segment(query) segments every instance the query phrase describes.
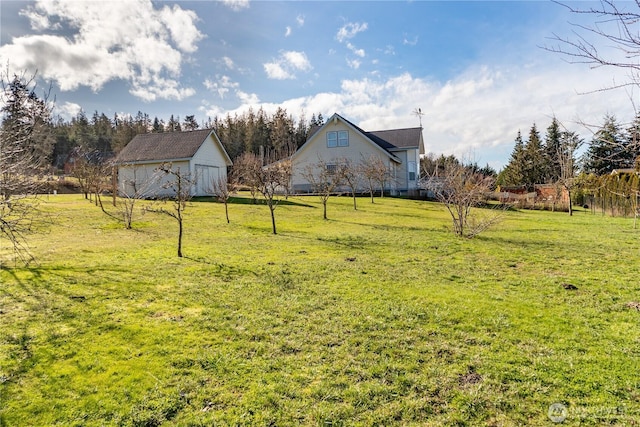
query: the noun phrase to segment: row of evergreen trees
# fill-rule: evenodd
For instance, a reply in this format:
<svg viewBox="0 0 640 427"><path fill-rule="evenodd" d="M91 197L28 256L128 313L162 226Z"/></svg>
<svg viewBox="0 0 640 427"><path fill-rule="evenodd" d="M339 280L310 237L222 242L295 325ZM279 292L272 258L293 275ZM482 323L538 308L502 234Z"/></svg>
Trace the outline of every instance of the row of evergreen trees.
<svg viewBox="0 0 640 427"><path fill-rule="evenodd" d="M157 117L152 119L146 114L139 111L136 116L121 116L116 113L112 119L102 113L95 112L90 118L82 111L68 122L60 118L51 125L55 140L50 158L54 167L60 169L74 151L80 150L84 153L101 153L103 158L117 155L135 135L143 133L185 131L211 128L215 130L232 160L245 152L259 154L260 150L283 152L292 152L304 143L311 129L324 123L323 114L313 115L308 122L303 115L297 121L284 109L280 108L270 116L261 108L257 111L250 109L241 115L228 115L223 118L215 117L199 124L192 115L188 115L181 121L179 117L171 116L167 122Z"/></svg>
<svg viewBox="0 0 640 427"><path fill-rule="evenodd" d="M585 151L580 154L577 150L583 143L576 132L565 130L557 119L553 118L547 129L543 140L535 124L531 127L527 141L523 141L520 130L516 136L515 145L507 165L500 173L497 181L499 185L523 187L532 190L535 184L545 184L556 183L567 176L567 171L562 169L570 165L572 169L571 176L578 173L591 174L598 176L609 174L615 170L636 168L636 161L640 156L640 116L625 130L614 115L606 115L601 126L594 133ZM569 155L577 158L567 159Z"/></svg>

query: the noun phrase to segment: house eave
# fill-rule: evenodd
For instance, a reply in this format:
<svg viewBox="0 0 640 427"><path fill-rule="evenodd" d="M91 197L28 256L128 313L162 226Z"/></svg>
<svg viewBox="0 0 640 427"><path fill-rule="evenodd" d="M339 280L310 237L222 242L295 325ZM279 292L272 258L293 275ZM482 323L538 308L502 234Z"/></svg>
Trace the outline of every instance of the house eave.
<svg viewBox="0 0 640 427"><path fill-rule="evenodd" d="M190 157L185 158L161 159L138 160L124 161L116 161L114 165L121 166L139 165L152 164L159 164L169 162L175 162L190 161L194 158Z"/></svg>

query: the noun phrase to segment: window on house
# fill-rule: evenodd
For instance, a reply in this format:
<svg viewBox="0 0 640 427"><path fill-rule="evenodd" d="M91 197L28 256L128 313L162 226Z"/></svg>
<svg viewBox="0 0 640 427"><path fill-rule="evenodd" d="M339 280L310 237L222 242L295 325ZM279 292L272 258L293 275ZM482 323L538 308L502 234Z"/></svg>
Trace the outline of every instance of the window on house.
<svg viewBox="0 0 640 427"><path fill-rule="evenodd" d="M349 144L348 131L338 131L338 146L342 147L346 147L350 145Z"/></svg>
<svg viewBox="0 0 640 427"><path fill-rule="evenodd" d="M415 181L416 179L416 162L408 162L408 166L409 180L411 181Z"/></svg>
<svg viewBox="0 0 640 427"><path fill-rule="evenodd" d="M336 147L345 147L349 146L349 140L348 131L330 131L326 133L327 137L327 147L331 148Z"/></svg>
<svg viewBox="0 0 640 427"><path fill-rule="evenodd" d="M331 132L327 132L327 147L332 148L337 146L337 132L333 131L329 131Z"/></svg>
<svg viewBox="0 0 640 427"><path fill-rule="evenodd" d="M337 171L337 165L333 164L327 164L326 167L327 173L330 175L334 175Z"/></svg>

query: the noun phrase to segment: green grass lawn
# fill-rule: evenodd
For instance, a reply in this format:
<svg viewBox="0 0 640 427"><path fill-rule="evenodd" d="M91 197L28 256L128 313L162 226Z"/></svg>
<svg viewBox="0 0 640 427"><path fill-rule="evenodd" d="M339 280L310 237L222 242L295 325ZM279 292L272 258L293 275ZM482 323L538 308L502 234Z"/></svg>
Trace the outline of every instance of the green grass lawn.
<svg viewBox="0 0 640 427"><path fill-rule="evenodd" d="M503 222L472 240L458 239L450 230L450 221L442 205L398 199L361 199L355 212L350 198L330 198L326 222L318 198L293 198L276 210L279 235L272 235L268 207L238 202L229 206L231 224L225 222L223 205L202 200L188 205L182 260L176 256L177 223L170 217L147 213L128 231L78 195L57 195L45 200L43 207L52 214L53 224L29 241L38 264L0 270L0 426L125 426L300 425L333 426L442 425L549 426L548 406L559 402L566 408L564 425L640 425L640 312L626 305L640 300L640 231L632 228L632 219L610 218L585 213L507 212ZM0 257L9 255L5 241Z"/></svg>

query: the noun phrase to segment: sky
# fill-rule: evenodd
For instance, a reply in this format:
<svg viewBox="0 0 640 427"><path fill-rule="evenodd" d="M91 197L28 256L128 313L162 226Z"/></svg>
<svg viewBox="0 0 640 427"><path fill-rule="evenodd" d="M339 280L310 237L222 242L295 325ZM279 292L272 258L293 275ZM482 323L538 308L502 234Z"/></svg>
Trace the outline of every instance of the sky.
<svg viewBox="0 0 640 427"><path fill-rule="evenodd" d="M135 114L139 111L166 121L171 116L195 115L198 121L264 108L269 115L281 106L297 120L321 113L326 119L336 112L367 131L422 126L427 153L452 155L500 170L508 162L518 130L526 137L534 122L543 136L554 115L567 128L589 139L591 133L581 123L601 124L606 114L614 114L622 123L632 119L635 93L625 90L599 91L628 79L622 70L569 63L567 58L543 48L556 46L553 36L570 37L584 18L553 2L537 1L207 1L23 1L1 0L0 5L0 59L4 72L37 71L41 89L51 85L56 114L68 120L82 110L90 117L95 111L109 116Z"/></svg>

